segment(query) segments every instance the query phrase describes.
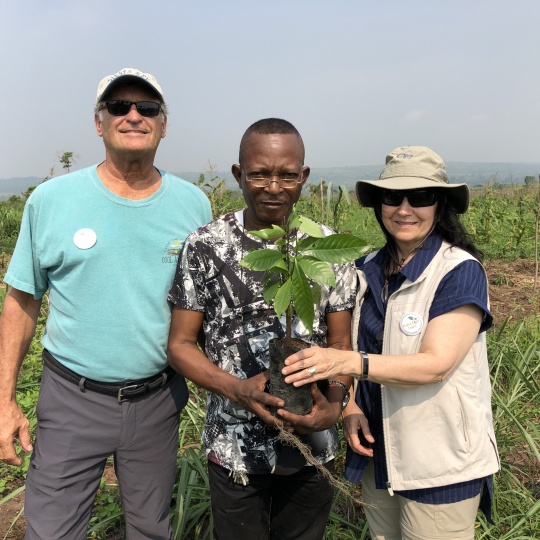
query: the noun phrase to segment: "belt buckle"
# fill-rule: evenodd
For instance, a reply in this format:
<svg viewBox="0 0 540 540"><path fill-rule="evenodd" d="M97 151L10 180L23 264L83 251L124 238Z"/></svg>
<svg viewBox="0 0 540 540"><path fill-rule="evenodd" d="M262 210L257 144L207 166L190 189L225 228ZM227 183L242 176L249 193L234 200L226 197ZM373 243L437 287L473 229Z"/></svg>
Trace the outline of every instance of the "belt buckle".
<svg viewBox="0 0 540 540"><path fill-rule="evenodd" d="M124 397L123 395L123 391L131 389L135 389L141 386L138 384L132 384L130 385L126 385L122 387L118 390L117 399L119 404L120 404L130 399L129 397Z"/></svg>

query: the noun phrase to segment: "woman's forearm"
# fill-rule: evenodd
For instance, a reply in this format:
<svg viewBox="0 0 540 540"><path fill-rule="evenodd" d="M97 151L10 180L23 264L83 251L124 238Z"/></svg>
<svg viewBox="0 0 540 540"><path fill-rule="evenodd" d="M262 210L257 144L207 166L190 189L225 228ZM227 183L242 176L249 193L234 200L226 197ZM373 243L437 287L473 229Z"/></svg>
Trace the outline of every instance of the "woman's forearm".
<svg viewBox="0 0 540 540"><path fill-rule="evenodd" d="M439 383L447 378L467 354L477 338L480 327L482 314L481 309L468 304L430 321L418 352L413 354L396 354L390 355L368 354L369 367L366 371L363 355L357 352L336 350L331 348L324 349L317 347L303 350L287 359L283 374L287 375L286 382L292 383L298 386L322 379L343 375L359 377L368 372L367 380L391 386L405 387L418 385Z"/></svg>

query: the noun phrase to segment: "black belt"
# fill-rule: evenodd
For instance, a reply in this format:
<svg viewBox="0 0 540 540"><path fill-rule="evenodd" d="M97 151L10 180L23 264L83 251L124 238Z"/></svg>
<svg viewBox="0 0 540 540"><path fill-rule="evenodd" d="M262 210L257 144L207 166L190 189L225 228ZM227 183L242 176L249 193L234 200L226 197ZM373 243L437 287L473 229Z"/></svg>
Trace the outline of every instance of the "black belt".
<svg viewBox="0 0 540 540"><path fill-rule="evenodd" d="M154 391L163 386L175 376L175 371L169 366L158 374L148 378L132 381L127 381L123 383L109 383L97 381L83 377L74 372L59 362L44 348L42 356L44 363L49 369L61 377L70 382L79 386L82 392L88 390L105 395L117 397L119 403L145 395Z"/></svg>

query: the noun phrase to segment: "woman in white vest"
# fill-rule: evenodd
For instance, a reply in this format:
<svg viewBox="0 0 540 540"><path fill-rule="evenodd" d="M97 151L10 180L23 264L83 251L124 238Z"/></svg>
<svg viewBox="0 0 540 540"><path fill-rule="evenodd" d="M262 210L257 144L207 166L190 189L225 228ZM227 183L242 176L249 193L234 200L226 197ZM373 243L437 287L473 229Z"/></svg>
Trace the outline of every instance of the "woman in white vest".
<svg viewBox="0 0 540 540"><path fill-rule="evenodd" d="M352 328L354 352L314 347L290 356L283 371L287 381L297 386L341 375L350 375L359 379L354 396L343 412L344 433L348 443L346 477L356 484L360 482L372 539L397 540L474 539L474 524L478 507L491 519L492 475L500 468L492 421L491 392L485 333L492 323L489 307L487 280L481 261L482 256L461 224L457 215L467 211L469 195L467 184L449 184L444 161L428 147L399 147L389 154L379 180L357 182L357 196L361 206L372 207L387 241L384 248L356 261L360 286Z"/></svg>

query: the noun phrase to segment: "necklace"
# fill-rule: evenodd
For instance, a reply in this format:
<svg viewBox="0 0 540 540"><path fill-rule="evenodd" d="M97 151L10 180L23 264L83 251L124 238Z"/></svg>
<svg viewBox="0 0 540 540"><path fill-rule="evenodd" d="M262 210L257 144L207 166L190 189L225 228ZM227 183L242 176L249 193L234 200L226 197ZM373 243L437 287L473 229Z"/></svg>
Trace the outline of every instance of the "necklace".
<svg viewBox="0 0 540 540"><path fill-rule="evenodd" d="M401 256L397 262L397 269L395 270L400 270L404 265L405 261L412 255L413 255L422 248L424 244L426 239L423 239L422 242L405 255L403 255L403 252L399 249L401 248L397 247L398 252Z"/></svg>
<svg viewBox="0 0 540 540"><path fill-rule="evenodd" d="M390 257L390 265L385 268L384 277L384 285L381 291L381 297L384 303L388 300L388 290L389 280L392 275L399 271L404 267L407 260L417 252L423 248L426 242L435 228L435 223L428 232L413 249L404 255L402 250L396 245L395 246L398 258L391 250L387 252Z"/></svg>

